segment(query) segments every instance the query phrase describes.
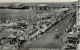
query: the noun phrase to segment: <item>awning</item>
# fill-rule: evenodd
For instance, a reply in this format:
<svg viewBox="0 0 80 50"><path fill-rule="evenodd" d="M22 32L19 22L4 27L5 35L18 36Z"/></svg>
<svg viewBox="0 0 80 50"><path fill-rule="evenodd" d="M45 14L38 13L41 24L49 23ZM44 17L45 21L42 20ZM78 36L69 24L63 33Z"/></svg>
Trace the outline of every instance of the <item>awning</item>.
<svg viewBox="0 0 80 50"><path fill-rule="evenodd" d="M9 36L7 37L9 38L16 38L16 36L12 34Z"/></svg>

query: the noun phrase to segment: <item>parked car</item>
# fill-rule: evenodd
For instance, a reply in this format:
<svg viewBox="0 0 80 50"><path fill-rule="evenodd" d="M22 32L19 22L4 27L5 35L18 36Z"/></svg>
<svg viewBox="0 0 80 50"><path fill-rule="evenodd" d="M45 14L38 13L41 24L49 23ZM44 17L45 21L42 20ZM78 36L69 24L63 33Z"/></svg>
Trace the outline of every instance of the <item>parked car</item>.
<svg viewBox="0 0 80 50"><path fill-rule="evenodd" d="M71 33L71 29L66 29L65 32L69 33L70 31Z"/></svg>
<svg viewBox="0 0 80 50"><path fill-rule="evenodd" d="M76 50L76 46L68 46L63 50Z"/></svg>
<svg viewBox="0 0 80 50"><path fill-rule="evenodd" d="M59 28L55 29L56 32L60 31L59 30Z"/></svg>
<svg viewBox="0 0 80 50"><path fill-rule="evenodd" d="M59 34L55 34L54 37L56 39L60 37L60 35Z"/></svg>
<svg viewBox="0 0 80 50"><path fill-rule="evenodd" d="M71 49L76 49L76 47L70 46L66 46Z"/></svg>
<svg viewBox="0 0 80 50"><path fill-rule="evenodd" d="M69 33L69 29L66 29L65 32L68 33Z"/></svg>
<svg viewBox="0 0 80 50"><path fill-rule="evenodd" d="M63 50L72 50L70 48L66 48Z"/></svg>
<svg viewBox="0 0 80 50"><path fill-rule="evenodd" d="M76 37L67 37L67 39L78 40L78 38Z"/></svg>
<svg viewBox="0 0 80 50"><path fill-rule="evenodd" d="M76 44L76 41L71 39L70 38L67 42L74 44Z"/></svg>

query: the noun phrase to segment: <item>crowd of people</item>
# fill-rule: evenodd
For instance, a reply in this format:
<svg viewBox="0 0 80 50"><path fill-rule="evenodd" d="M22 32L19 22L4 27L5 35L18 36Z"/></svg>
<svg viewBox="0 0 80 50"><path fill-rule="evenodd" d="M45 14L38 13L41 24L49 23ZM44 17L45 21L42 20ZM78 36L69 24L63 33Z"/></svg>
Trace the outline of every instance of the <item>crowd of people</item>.
<svg viewBox="0 0 80 50"><path fill-rule="evenodd" d="M8 40L6 41L10 42L10 44L14 44L16 48L17 45L18 47L22 46L24 42L29 41L33 41L36 37L36 40L38 36L45 33L45 32L49 30L52 25L59 19L63 17L59 15L62 15L64 13L62 12L46 12L44 13L40 14L42 15L34 15L30 17L21 17L17 19L12 19L10 16L6 21L4 25L2 25L2 26L4 30L3 31L6 33L10 33L10 35L5 37L12 40ZM5 25L6 24L8 25ZM5 28L6 29L4 29L4 28ZM12 29L12 30L11 31L11 29ZM4 39L3 38L3 40L4 40Z"/></svg>

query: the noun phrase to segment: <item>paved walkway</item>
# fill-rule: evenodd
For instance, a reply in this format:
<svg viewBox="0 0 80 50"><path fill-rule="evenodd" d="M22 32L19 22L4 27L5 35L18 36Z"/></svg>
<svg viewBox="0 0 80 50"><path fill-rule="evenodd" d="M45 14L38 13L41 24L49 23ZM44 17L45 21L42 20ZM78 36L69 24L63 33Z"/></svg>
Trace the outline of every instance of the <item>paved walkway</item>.
<svg viewBox="0 0 80 50"><path fill-rule="evenodd" d="M29 48L61 48L63 46L62 39L61 38L57 39L54 39L55 29L58 28L60 29L62 36L62 37L66 36L65 29L69 28L69 26L70 26L74 23L74 19L76 18L69 16L68 17L59 22L59 23L50 29L49 31L39 38L31 43L30 45L26 47L26 46L20 50L29 50Z"/></svg>

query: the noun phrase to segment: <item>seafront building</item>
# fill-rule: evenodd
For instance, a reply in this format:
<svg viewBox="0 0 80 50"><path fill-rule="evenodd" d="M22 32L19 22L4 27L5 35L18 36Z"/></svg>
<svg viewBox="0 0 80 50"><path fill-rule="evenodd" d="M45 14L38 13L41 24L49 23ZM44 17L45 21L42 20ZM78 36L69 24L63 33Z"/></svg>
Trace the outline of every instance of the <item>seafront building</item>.
<svg viewBox="0 0 80 50"><path fill-rule="evenodd" d="M76 13L76 23L77 33L80 34L80 0L78 0L76 7L77 12ZM75 50L80 50L80 42L79 43L78 45L77 43L77 49ZM80 41L80 37L79 40Z"/></svg>
<svg viewBox="0 0 80 50"><path fill-rule="evenodd" d="M76 23L78 31L80 30L80 2L79 0L76 6L77 11L76 16Z"/></svg>

